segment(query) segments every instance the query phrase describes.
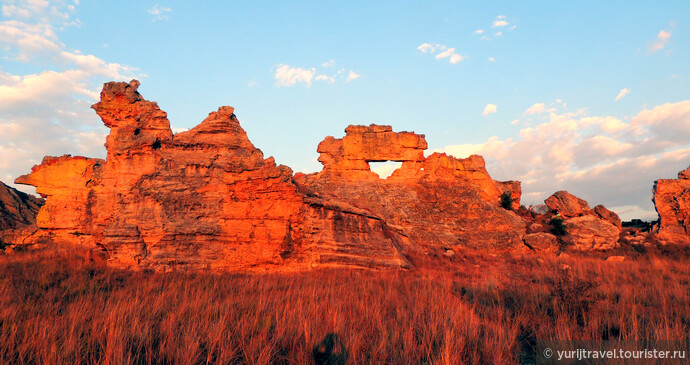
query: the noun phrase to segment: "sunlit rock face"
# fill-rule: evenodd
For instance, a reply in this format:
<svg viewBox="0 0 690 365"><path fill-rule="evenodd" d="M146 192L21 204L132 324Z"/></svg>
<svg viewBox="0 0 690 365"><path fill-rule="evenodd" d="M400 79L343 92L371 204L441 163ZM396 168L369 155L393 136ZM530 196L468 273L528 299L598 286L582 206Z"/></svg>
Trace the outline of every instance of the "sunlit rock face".
<svg viewBox="0 0 690 365"><path fill-rule="evenodd" d="M44 200L27 194L17 190L0 182L0 245L13 244L21 243L25 238L36 230L36 216L40 208L44 204Z"/></svg>
<svg viewBox="0 0 690 365"><path fill-rule="evenodd" d="M516 209L521 195L519 182L497 182L490 178L480 155L462 159L436 153L424 158L425 137L411 132L394 132L390 126L349 126L343 139L327 138L318 147L324 168L319 174L293 176L292 170L267 157L249 141L231 107L221 107L193 129L173 135L165 112L137 92L139 82L105 84L99 102L92 106L109 129L106 159L67 156L49 157L15 182L34 186L47 201L36 218L39 229L28 243L42 244L73 244L104 249L112 266L164 270L177 267L222 270L304 269L319 266L337 266L379 268L399 268L410 266L403 253L410 249L473 247L490 250L506 250L521 246L526 224L515 213L500 207L501 194L510 194ZM369 161L402 161L402 166L385 181L369 170Z"/></svg>
<svg viewBox="0 0 690 365"><path fill-rule="evenodd" d="M659 221L657 229L657 238L664 243L690 243L690 167L678 173L678 179L662 179L655 182L653 189L653 200L655 208L659 215Z"/></svg>
<svg viewBox="0 0 690 365"><path fill-rule="evenodd" d="M566 191L558 191L545 200L545 204L552 212L564 219L567 235L563 238L566 243L575 249L587 251L592 250L607 250L617 247L622 227L621 221L617 214L599 204L592 210L586 201Z"/></svg>
<svg viewBox="0 0 690 365"><path fill-rule="evenodd" d="M261 151L252 145L229 106L212 113L198 126L186 132L172 135L166 115L155 103L146 100L137 92L138 82L107 83L101 94L101 101L93 106L111 132L106 143L108 154L105 160L66 156L45 158L42 164L34 167L31 174L18 178L17 183L33 185L48 201L37 217L41 233L34 238L35 242L68 243L103 247L111 263L118 266L162 269L178 266L215 269L296 268L319 266L403 267L408 264L400 252L398 241L402 239L378 217L342 202L328 201L299 192L293 183L291 169L275 163L273 158L265 159Z"/></svg>
<svg viewBox="0 0 690 365"><path fill-rule="evenodd" d="M424 157L423 151L427 146L424 136L408 132L393 132L391 126L373 125L367 126L350 126L345 129L345 135L341 140L328 136L317 148L324 167L323 172L307 175L299 174L294 178L297 184L328 199L344 200L374 213L405 238L404 245L416 248L442 247L447 249L457 246L494 250L511 249L523 245L522 240L525 230L525 222L513 212L500 207L500 197L505 191L513 197L513 207L518 207L521 193L519 182L496 182L489 176L482 157L475 155L462 159L437 153ZM386 179L379 179L377 175L370 171L368 161L402 161L402 166Z"/></svg>

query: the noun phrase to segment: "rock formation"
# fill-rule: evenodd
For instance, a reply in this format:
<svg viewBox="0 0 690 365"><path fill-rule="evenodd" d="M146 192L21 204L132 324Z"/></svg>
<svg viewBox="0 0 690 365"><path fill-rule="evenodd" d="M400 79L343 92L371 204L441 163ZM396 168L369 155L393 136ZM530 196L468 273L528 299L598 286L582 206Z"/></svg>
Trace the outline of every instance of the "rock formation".
<svg viewBox="0 0 690 365"><path fill-rule="evenodd" d="M19 191L0 182L0 241L2 245L7 244L20 242L26 236L36 229L36 216L40 208L44 204L44 200Z"/></svg>
<svg viewBox="0 0 690 365"><path fill-rule="evenodd" d="M323 172L307 175L301 174L295 175L295 182L300 186L330 200L346 200L357 206L372 212L385 221L403 237L403 246L426 248L436 246L447 248L458 246L488 249L506 249L522 245L522 236L525 231L525 222L514 213L499 206L501 193L507 192L514 198L513 206L518 207L521 193L519 182L496 182L489 176L481 156L474 155L464 159L459 159L436 152L425 159L422 151L427 145L424 136L408 132L393 133L391 126L372 125L368 126L350 126L345 130L346 134L341 140L328 136L319 146L320 160L324 165ZM386 179L379 179L377 175L370 171L368 161L402 161L402 166Z"/></svg>
<svg viewBox="0 0 690 365"><path fill-rule="evenodd" d="M36 186L39 193L48 200L36 219L41 232L33 237L35 242L76 243L89 247L100 246L106 251L111 263L118 266L161 269L178 266L218 269L247 269L274 266L294 268L322 265L341 265L371 267L402 267L408 264L400 251L398 241L403 239L382 220L369 212L340 201L327 201L298 191L292 181L292 171L286 166L277 166L272 158L264 159L262 152L252 145L230 107L222 107L208 116L201 124L187 132L172 134L166 114L154 103L146 100L137 92L138 83L107 83L101 94L101 101L93 106L111 132L106 141L107 156L105 160L70 156L48 157L28 175L18 178L15 182Z"/></svg>
<svg viewBox="0 0 690 365"><path fill-rule="evenodd" d="M657 212L659 216L659 222L656 228L656 235L658 240L663 243L690 243L690 167L678 173L678 179L664 179L658 180L654 183L653 192L653 201Z"/></svg>
<svg viewBox="0 0 690 365"><path fill-rule="evenodd" d="M107 159L65 156L49 157L15 182L36 186L37 192L48 199L36 218L39 231L30 238L32 243L73 244L104 249L111 264L124 267L163 269L179 266L221 270L278 268L291 269L319 266L397 268L409 265L403 253L406 249L451 248L458 245L494 249L507 249L522 244L525 222L514 213L499 206L500 194L509 193L519 207L520 182L497 182L491 179L480 156L459 159L443 154L433 154L425 159L423 151L427 146L424 136L409 132L395 133L390 126L349 126L343 139L327 138L318 146L324 170L314 175L295 174L289 168L265 157L249 140L230 106L211 113L200 125L186 132L172 134L167 116L156 103L145 100L138 92L138 81L128 83L106 83L100 101L92 107L111 131L106 140ZM384 181L368 169L371 161L402 161L402 167Z"/></svg>
<svg viewBox="0 0 690 365"><path fill-rule="evenodd" d="M563 239L566 243L572 245L575 249L584 250L604 250L614 248L618 245L622 224L617 214L600 205L592 209L586 201L575 196L566 191L558 191L546 199L545 203L552 212L564 218L563 222L566 228L567 235Z"/></svg>

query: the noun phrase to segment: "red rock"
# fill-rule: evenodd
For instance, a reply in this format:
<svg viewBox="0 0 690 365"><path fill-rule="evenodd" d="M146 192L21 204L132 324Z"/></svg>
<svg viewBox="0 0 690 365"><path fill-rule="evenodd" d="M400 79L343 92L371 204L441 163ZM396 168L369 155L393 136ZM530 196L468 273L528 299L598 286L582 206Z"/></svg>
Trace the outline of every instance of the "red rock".
<svg viewBox="0 0 690 365"><path fill-rule="evenodd" d="M622 229L622 223L620 217L616 213L609 210L602 205L597 205L593 210L593 214L611 223L620 229Z"/></svg>
<svg viewBox="0 0 690 365"><path fill-rule="evenodd" d="M566 218L578 217L584 215L591 214L591 209L586 201L575 196L566 191L558 191L545 200L545 204L554 212Z"/></svg>
<svg viewBox="0 0 690 365"><path fill-rule="evenodd" d="M555 253L559 251L560 247L558 242L558 238L554 235L549 233L543 232L538 232L525 235L524 240L525 245L532 250L539 252L551 253Z"/></svg>
<svg viewBox="0 0 690 365"><path fill-rule="evenodd" d="M492 180L485 168L483 157L475 155L465 159L459 159L443 154L435 153L424 159L421 150L426 144L422 135L415 135L409 132L401 132L399 136L387 126L370 125L369 127L351 126L346 129L346 136L340 140L329 136L318 146L324 170L317 174L295 176L295 180L303 190L312 192L327 199L347 201L380 217L405 238L401 243L406 248L428 248L461 246L488 249L507 249L521 246L525 227L524 221L514 213L501 208L499 204L500 196L504 191L510 191L519 206L520 186L518 182L501 183ZM386 158L404 162L388 179L380 179L369 170L368 161L380 161ZM347 148L348 143L367 139L366 148ZM356 167L351 164L336 164L332 161L358 161ZM404 146L411 146L412 151L419 151L413 154ZM323 146L345 146L341 148L327 148ZM378 148L387 149L384 154Z"/></svg>
<svg viewBox="0 0 690 365"><path fill-rule="evenodd" d="M0 182L0 241L4 244L12 244L19 243L36 229L36 216L40 208L44 204L44 200L17 190Z"/></svg>
<svg viewBox="0 0 690 365"><path fill-rule="evenodd" d="M618 246L618 242L620 234L620 230L610 222L591 215L585 215L583 216L566 219L563 224L566 226L567 235L564 240L578 250L605 250L612 249Z"/></svg>
<svg viewBox="0 0 690 365"><path fill-rule="evenodd" d="M137 92L138 82L128 83L107 83L101 94L101 101L93 106L111 131L106 143L108 154L105 160L66 156L48 157L28 175L18 178L16 182L36 186L38 192L47 197L47 203L37 216L40 232L35 241L101 246L106 251L110 264L126 267L165 269L177 266L230 270L275 267L284 269L318 266L404 267L408 264L400 251L398 241L403 239L382 220L369 212L334 201L327 202L312 198L298 191L292 181L292 172L287 166L277 166L272 158L264 159L262 152L252 145L229 106L212 113L198 126L186 132L173 135L165 113L155 103L147 101Z"/></svg>
<svg viewBox="0 0 690 365"><path fill-rule="evenodd" d="M654 183L653 192L653 200L655 208L659 215L659 222L656 232L656 236L659 241L663 243L690 243L690 179L687 178L690 173L690 167L679 173L679 179L664 179L658 180Z"/></svg>

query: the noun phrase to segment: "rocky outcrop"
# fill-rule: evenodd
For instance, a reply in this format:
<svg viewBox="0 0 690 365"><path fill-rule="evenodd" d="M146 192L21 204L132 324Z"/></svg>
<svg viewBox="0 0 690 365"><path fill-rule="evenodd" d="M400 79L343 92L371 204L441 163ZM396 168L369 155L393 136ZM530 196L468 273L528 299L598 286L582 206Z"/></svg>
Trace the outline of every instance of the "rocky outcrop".
<svg viewBox="0 0 690 365"><path fill-rule="evenodd" d="M17 243L30 234L36 229L36 216L40 208L44 204L44 200L17 190L0 182L0 241L3 245Z"/></svg>
<svg viewBox="0 0 690 365"><path fill-rule="evenodd" d="M623 225L617 214L609 210L602 205L598 205L592 210L586 201L575 196L566 191L558 191L546 199L545 203L552 213L564 218L567 235L562 240L579 250L604 250L617 247Z"/></svg>
<svg viewBox="0 0 690 365"><path fill-rule="evenodd" d="M539 232L535 233L531 233L524 236L524 242L527 247L532 250L539 252L551 253L555 253L559 251L560 247L556 236L552 234L544 232Z"/></svg>
<svg viewBox="0 0 690 365"><path fill-rule="evenodd" d="M145 100L137 91L139 82L107 83L101 94L101 101L93 106L111 132L106 141L107 156L105 160L70 156L48 157L28 175L18 178L16 182L36 186L38 192L48 200L36 219L41 232L33 237L35 242L68 243L103 247L111 264L126 267L164 269L177 266L223 270L277 268L288 269L317 266L391 267L396 268L408 265L400 249L401 236L377 215L337 200L327 201L298 191L289 168L277 164L252 145L230 107L222 107L190 131L172 135L166 115L155 103Z"/></svg>
<svg viewBox="0 0 690 365"><path fill-rule="evenodd" d="M657 212L659 216L659 222L656 228L656 236L659 241L663 243L690 243L690 167L678 173L678 179L664 179L658 180L654 183L653 192L653 201Z"/></svg>
<svg viewBox="0 0 690 365"><path fill-rule="evenodd" d="M545 203L550 210L559 215L566 218L578 217L584 215L591 214L591 209L586 201L575 196L566 191L558 191L546 199Z"/></svg>
<svg viewBox="0 0 690 365"><path fill-rule="evenodd" d="M394 132L390 126L349 126L343 139L327 138L317 147L325 169L316 175L292 174L292 170L266 157L249 140L230 106L220 108L191 131L172 134L166 113L138 93L139 82L105 84L100 102L92 106L109 129L106 159L67 156L49 157L15 182L34 186L48 200L37 216L38 232L31 237L33 243L72 244L103 248L113 266L162 269L180 266L221 270L280 268L295 269L319 266L394 268L409 266L403 252L408 249L467 247L504 250L521 245L526 224L513 212L500 207L501 194L509 194L518 208L521 192L519 182L497 182L490 178L480 155L462 159L436 153L426 158L423 152L427 146L424 136L409 132ZM369 161L401 161L403 166L384 181L369 170Z"/></svg>
<svg viewBox="0 0 690 365"><path fill-rule="evenodd" d="M567 219L563 222L566 228L567 235L563 240L577 250L607 250L617 247L620 234L620 230L610 222L591 215L586 215Z"/></svg>
<svg viewBox="0 0 690 365"><path fill-rule="evenodd" d="M435 153L425 158L421 150L427 146L423 136L408 132L393 132L389 126L370 125L366 126L349 126L345 131L346 135L341 139L327 137L319 146L320 160L324 165L323 171L316 174L296 174L295 181L301 188L330 200L345 200L380 217L405 240L400 241L404 248L413 247L429 248L434 247L450 248L457 246L487 249L507 249L521 246L525 228L525 222L514 213L499 206L500 197L503 192L509 192L514 199L513 206L519 206L520 190L519 182L496 182L489 176L482 157L474 155L462 160L445 154ZM369 170L368 162L385 160L402 161L402 166L386 179L380 179ZM337 148L324 148L324 146L340 146ZM349 161L339 164L332 161Z"/></svg>

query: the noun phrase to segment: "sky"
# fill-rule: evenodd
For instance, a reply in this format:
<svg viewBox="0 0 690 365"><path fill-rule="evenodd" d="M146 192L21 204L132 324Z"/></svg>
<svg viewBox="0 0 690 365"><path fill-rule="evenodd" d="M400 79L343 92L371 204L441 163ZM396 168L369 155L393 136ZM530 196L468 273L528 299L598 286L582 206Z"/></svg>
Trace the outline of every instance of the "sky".
<svg viewBox="0 0 690 365"><path fill-rule="evenodd" d="M488 2L484 1L358 1L336 2L308 1L91 1L3 0L0 23L0 180L30 193L33 189L11 184L16 177L26 173L46 155L105 156L104 143L108 130L89 106L97 101L103 82L141 80L140 92L167 112L174 132L192 128L221 105L231 105L255 146L297 172L320 172L315 146L328 135L342 137L347 124L391 124L394 130L425 134L430 152L444 152L460 158L481 154L493 179L522 181L523 205L538 204L557 190L567 190L594 205L603 204L626 218L656 219L651 197L654 180L674 177L690 164L690 1L577 1ZM375 166L383 174L391 165Z"/></svg>

